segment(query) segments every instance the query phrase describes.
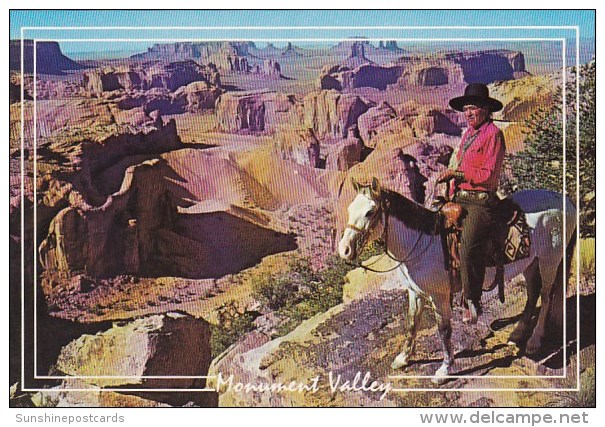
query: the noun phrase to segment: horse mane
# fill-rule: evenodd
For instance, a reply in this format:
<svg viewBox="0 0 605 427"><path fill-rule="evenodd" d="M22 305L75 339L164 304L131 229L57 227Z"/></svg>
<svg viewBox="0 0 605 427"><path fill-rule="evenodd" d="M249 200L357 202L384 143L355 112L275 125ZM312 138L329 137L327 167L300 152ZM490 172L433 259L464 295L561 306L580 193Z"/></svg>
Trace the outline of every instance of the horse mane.
<svg viewBox="0 0 605 427"><path fill-rule="evenodd" d="M395 191L382 189L381 193L381 197L389 202L389 214L403 222L408 227L414 230L419 231L425 234L432 235L438 234L440 223L440 217L438 212L430 210L414 201L409 199Z"/></svg>

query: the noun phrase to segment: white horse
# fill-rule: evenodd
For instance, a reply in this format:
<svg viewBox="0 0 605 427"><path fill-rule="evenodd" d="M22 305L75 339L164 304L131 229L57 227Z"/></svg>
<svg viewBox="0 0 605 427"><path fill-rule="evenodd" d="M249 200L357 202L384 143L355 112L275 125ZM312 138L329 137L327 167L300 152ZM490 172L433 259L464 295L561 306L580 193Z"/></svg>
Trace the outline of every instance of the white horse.
<svg viewBox="0 0 605 427"><path fill-rule="evenodd" d="M386 238L385 246L388 255L398 262L402 283L408 292L409 302L406 340L402 352L396 356L391 366L394 370L407 366L414 351L417 324L423 303L428 303L436 318L444 352L444 361L435 374L434 382L440 382L447 375L454 361L451 340L451 328L452 298L448 273L444 267L442 244L438 229L440 220L438 212L432 211L392 191L381 190L378 180L374 178L371 185L363 186L353 181L354 187L358 193L348 208L348 221L338 248L340 257L349 261L354 260L372 232L382 232ZM525 212L531 235L531 252L530 257L505 265L505 281L522 273L525 277L528 297L526 305L517 326L510 337L510 341L518 345L526 344L526 353L534 353L541 348L547 322L552 327L552 319L557 317L555 310L562 310L563 280L561 273L564 244L568 247L567 272L575 241L575 206L567 199L563 210L563 198L559 193L543 190L529 190L516 193L512 198ZM532 332L531 322L539 295L542 302L537 324ZM487 268L485 283L492 283L496 268Z"/></svg>

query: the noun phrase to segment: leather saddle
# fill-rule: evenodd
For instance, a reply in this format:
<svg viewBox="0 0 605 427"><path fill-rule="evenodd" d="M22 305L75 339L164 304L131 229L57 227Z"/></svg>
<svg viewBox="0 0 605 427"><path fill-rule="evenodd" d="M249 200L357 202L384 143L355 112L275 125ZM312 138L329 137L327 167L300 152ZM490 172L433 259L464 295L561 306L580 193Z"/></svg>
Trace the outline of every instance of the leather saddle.
<svg viewBox="0 0 605 427"><path fill-rule="evenodd" d="M486 290L491 291L497 286L500 301L504 303L504 265L529 256L530 248L529 228L526 222L525 214L517 204L510 198L499 200L496 211L498 212L497 220L498 226L495 227L490 244L491 250L487 251L486 257L483 261L486 267L496 267L496 275L493 282ZM438 197L434 203L442 217L441 232L445 267L449 274L451 287L453 293L461 291L460 268L460 237L464 226L465 210L460 204L450 201L443 197Z"/></svg>

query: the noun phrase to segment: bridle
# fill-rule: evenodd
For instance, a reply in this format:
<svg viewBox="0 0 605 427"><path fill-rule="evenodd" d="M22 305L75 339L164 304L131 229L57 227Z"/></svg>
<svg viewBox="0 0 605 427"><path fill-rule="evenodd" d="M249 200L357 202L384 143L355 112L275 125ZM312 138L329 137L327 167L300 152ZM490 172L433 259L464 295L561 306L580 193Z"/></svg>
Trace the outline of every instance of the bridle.
<svg viewBox="0 0 605 427"><path fill-rule="evenodd" d="M405 263L418 259L427 251L431 244L432 240L416 255L412 257L412 255L417 248L425 233L420 231L418 238L405 259L400 260L393 256L388 249L388 225L390 204L389 201L381 197L381 202L375 214L370 220L368 227L365 230L353 224L347 223L345 229L349 229L356 233L361 235L360 239L356 244L356 251L364 247L369 235L376 224L376 220L382 212L383 222L383 231L380 239L383 243L384 249L382 256L387 256L398 264L388 270L375 270L366 265L361 262L345 262L349 265L356 267L360 267L366 270L377 273L385 273L393 271L399 268ZM375 264L382 257L372 263Z"/></svg>

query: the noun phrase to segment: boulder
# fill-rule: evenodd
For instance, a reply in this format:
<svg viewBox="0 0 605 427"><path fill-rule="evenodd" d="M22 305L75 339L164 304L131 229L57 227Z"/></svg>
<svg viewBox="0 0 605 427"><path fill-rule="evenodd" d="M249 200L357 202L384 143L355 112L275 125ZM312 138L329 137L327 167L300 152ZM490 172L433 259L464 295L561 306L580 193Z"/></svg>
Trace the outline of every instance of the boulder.
<svg viewBox="0 0 605 427"><path fill-rule="evenodd" d="M333 170L346 171L356 164L360 162L362 153L364 146L360 139L354 137L350 137L337 143L329 145L327 149L328 151L326 158L326 170Z"/></svg>
<svg viewBox="0 0 605 427"><path fill-rule="evenodd" d="M360 300L384 290L388 290L403 289L400 272L396 269L392 269L398 264L390 258L380 255L376 255L365 261L365 265L371 265L373 269L386 272L384 273L376 273L359 267L348 272L345 278L345 283L343 287L343 303L346 304L356 300Z"/></svg>
<svg viewBox="0 0 605 427"><path fill-rule="evenodd" d="M353 392L330 388L329 384L341 375L341 382L353 380L359 371L361 379L367 373L366 366L373 380L388 382L387 376L393 373L386 362L395 356L404 337L397 337L398 329L393 323L401 314L401 308L405 302L401 292L395 293L376 292L370 297L338 305L305 321L293 331L286 335L272 340L266 335L254 332L245 336L234 346L213 361L209 371L209 386L219 390L219 406L275 407L362 406L397 406L397 394L379 391ZM260 385L288 386L291 382L300 387L307 386L296 392L252 390L244 393L236 388L238 383Z"/></svg>
<svg viewBox="0 0 605 427"><path fill-rule="evenodd" d="M430 166L435 166L439 164L446 167L450 164L450 159L454 150L451 146L444 143L436 143L436 141L432 141L421 144L419 160L424 163Z"/></svg>
<svg viewBox="0 0 605 427"><path fill-rule="evenodd" d="M75 407L98 408L144 408L171 407L171 405L153 400L129 394L100 389L95 385L86 382L80 379L68 377L62 381L60 385L52 388L43 390L38 392L31 397L31 401L35 407ZM119 422L118 414L107 416L107 419L113 422ZM71 391L75 389L80 390L76 392Z"/></svg>
<svg viewBox="0 0 605 427"><path fill-rule="evenodd" d="M304 98L304 125L313 129L316 135L320 138L326 137L347 138L351 127L356 124L359 117L369 109L368 103L358 96L351 94L341 94L334 90L321 90L323 91L311 93Z"/></svg>
<svg viewBox="0 0 605 427"><path fill-rule="evenodd" d="M358 119L358 128L361 139L367 144L376 134L376 129L385 123L397 116L396 111L387 103L383 101L378 106L369 108L368 111L361 115Z"/></svg>
<svg viewBox="0 0 605 427"><path fill-rule="evenodd" d="M127 322L115 323L112 328L94 335L83 335L63 347L55 365L56 370L67 376L88 376L86 382L102 387L132 386L130 388L147 388L151 389L166 388L203 388L206 382L205 378L211 361L210 338L210 326L205 320L178 313L168 313L161 315L154 315ZM173 376L191 378L168 378Z"/></svg>

